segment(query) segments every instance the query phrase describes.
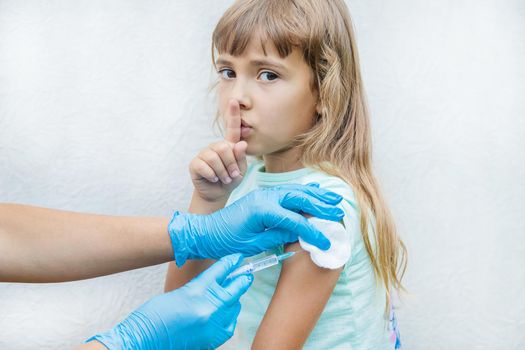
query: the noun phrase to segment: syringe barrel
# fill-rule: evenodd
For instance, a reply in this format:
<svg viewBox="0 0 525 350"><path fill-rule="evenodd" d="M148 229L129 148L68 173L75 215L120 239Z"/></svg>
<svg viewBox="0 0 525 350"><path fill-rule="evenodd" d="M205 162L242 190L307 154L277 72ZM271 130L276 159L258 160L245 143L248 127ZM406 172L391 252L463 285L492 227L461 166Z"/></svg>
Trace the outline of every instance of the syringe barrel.
<svg viewBox="0 0 525 350"><path fill-rule="evenodd" d="M271 255L257 261L252 262L253 268L253 272L255 272L271 266L276 265L280 262L279 261L276 255L274 254Z"/></svg>
<svg viewBox="0 0 525 350"><path fill-rule="evenodd" d="M250 274L278 264L280 259L274 254L266 257L259 260L253 261L242 266L238 268L228 275L226 279L231 279L244 274Z"/></svg>

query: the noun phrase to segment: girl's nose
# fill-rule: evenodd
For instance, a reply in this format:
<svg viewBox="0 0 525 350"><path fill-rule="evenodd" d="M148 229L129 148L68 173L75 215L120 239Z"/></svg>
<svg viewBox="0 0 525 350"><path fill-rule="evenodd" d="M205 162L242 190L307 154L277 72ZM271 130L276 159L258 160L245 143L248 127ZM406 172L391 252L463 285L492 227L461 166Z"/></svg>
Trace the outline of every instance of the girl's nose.
<svg viewBox="0 0 525 350"><path fill-rule="evenodd" d="M232 98L238 101L241 110L251 109L252 103L249 93L247 84L242 82L238 80L235 85L232 92L231 98Z"/></svg>

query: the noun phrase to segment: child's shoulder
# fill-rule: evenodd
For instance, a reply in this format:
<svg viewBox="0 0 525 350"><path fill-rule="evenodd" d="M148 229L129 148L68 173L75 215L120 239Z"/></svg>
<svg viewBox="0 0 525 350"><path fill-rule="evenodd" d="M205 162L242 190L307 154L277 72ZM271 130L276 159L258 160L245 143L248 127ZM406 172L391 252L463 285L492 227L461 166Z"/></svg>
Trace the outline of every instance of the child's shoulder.
<svg viewBox="0 0 525 350"><path fill-rule="evenodd" d="M321 188L334 192L342 196L345 200L350 202L355 203L356 201L355 193L352 187L349 183L337 176L326 173L318 169L310 168L311 172L307 174L304 178L305 183L315 182L319 184Z"/></svg>
<svg viewBox="0 0 525 350"><path fill-rule="evenodd" d="M300 179L295 178L300 184L318 183L321 188L334 192L342 196L346 202L348 202L352 207L357 208L357 202L354 190L351 185L340 177L326 173L317 168L309 167L307 172L304 173ZM243 181L239 187L235 192L236 194L245 192L255 185L254 184L258 169L259 170L264 166L264 162L259 159L252 159L249 163Z"/></svg>

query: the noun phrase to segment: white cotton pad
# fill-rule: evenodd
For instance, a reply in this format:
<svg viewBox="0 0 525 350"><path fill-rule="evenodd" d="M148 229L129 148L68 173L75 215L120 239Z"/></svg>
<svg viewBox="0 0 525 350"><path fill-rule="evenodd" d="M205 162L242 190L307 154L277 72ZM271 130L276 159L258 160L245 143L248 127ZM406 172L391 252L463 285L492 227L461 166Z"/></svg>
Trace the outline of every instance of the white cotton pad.
<svg viewBox="0 0 525 350"><path fill-rule="evenodd" d="M313 245L310 244L299 238L299 242L302 248L310 253L312 261L321 268L336 269L341 267L349 260L351 253L351 247L348 235L344 227L341 223L318 218L314 217L307 219L331 241L331 247L327 250L322 250Z"/></svg>

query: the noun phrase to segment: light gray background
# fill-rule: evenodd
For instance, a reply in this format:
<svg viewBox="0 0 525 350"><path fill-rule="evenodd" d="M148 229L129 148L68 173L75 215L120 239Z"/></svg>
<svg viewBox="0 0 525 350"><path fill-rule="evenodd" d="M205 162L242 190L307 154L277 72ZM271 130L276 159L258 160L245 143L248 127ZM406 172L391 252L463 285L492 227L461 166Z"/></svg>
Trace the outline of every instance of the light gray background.
<svg viewBox="0 0 525 350"><path fill-rule="evenodd" d="M375 168L409 251L409 268L405 281L409 294L403 297L398 314L404 349L524 349L525 223L525 140L525 3L521 0L458 0L426 1L349 0L356 27L364 77L372 112ZM213 98L207 91L212 77L209 43L214 24L231 1L132 1L128 0L36 1L0 0L0 201L20 202L71 210L124 215L168 215L175 209L185 209L191 190L186 166L195 153L217 137L212 130ZM0 284L0 349L70 348L95 332L109 328L151 296L161 293L166 265L81 282L43 285Z"/></svg>

